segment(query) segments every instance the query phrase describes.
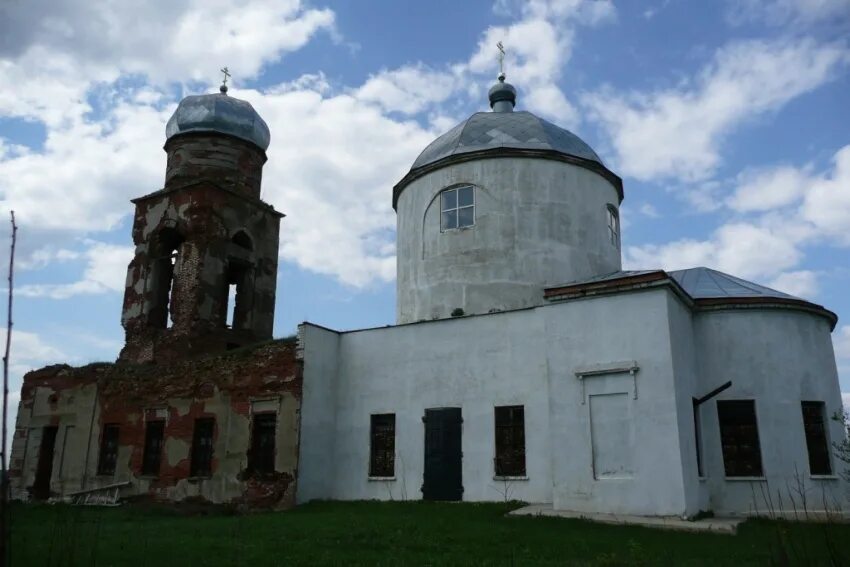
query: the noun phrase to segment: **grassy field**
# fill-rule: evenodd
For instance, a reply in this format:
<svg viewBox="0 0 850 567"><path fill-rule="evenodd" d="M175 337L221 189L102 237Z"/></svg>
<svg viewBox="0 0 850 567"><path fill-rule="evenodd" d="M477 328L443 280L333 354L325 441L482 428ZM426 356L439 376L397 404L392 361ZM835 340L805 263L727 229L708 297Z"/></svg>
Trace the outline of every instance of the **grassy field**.
<svg viewBox="0 0 850 567"><path fill-rule="evenodd" d="M17 504L12 511L12 566L123 566L386 565L764 565L769 564L850 565L850 525L821 525L750 521L740 526L738 535L693 534L634 527L609 526L568 519L504 516L515 504L463 504L407 502L319 502L285 512L237 515L218 510L206 512L134 506L100 508ZM844 556L836 562L834 552ZM789 562L781 557L784 548Z"/></svg>

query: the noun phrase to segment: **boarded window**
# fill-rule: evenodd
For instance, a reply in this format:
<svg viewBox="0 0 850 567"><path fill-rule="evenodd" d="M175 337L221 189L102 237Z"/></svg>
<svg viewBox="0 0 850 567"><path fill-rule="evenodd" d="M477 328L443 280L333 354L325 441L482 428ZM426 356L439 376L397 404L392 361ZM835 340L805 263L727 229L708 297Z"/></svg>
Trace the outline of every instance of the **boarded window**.
<svg viewBox="0 0 850 567"><path fill-rule="evenodd" d="M148 476L155 476L159 474L163 444L164 421L160 420L146 422L145 440L141 473Z"/></svg>
<svg viewBox="0 0 850 567"><path fill-rule="evenodd" d="M190 476L194 477L205 476L210 476L212 472L213 442L214 427L215 423L214 418L200 418L195 420L190 467Z"/></svg>
<svg viewBox="0 0 850 567"><path fill-rule="evenodd" d="M119 426L116 424L105 424L102 432L99 456L97 474L102 475L113 475L115 472L118 452Z"/></svg>
<svg viewBox="0 0 850 567"><path fill-rule="evenodd" d="M589 401L593 471L595 479L608 479L631 478L634 473L633 457L634 451L634 433L631 415L631 405L628 393L590 394Z"/></svg>
<svg viewBox="0 0 850 567"><path fill-rule="evenodd" d="M758 429L755 408L755 402L751 400L728 400L717 402L717 408L725 473L726 477L759 477L763 476Z"/></svg>
<svg viewBox="0 0 850 567"><path fill-rule="evenodd" d="M526 472L525 453L524 406L504 406L495 408L495 475L500 476L525 476Z"/></svg>
<svg viewBox="0 0 850 567"><path fill-rule="evenodd" d="M276 413L254 413L253 420L251 450L249 456L248 468L251 473L258 474L269 474L275 472L275 445Z"/></svg>
<svg viewBox="0 0 850 567"><path fill-rule="evenodd" d="M370 454L369 475L373 477L394 477L395 445L395 414L377 414L371 415L370 436Z"/></svg>
<svg viewBox="0 0 850 567"><path fill-rule="evenodd" d="M802 401L802 412L809 460L810 474L815 475L828 475L832 474L829 446L826 429L825 414L825 404L821 402Z"/></svg>

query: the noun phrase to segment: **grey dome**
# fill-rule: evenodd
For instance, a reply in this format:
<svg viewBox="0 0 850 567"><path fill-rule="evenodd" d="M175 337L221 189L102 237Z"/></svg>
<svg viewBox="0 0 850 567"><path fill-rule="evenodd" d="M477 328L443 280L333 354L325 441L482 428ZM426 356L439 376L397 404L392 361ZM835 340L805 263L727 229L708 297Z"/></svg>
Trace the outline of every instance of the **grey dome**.
<svg viewBox="0 0 850 567"><path fill-rule="evenodd" d="M549 151L594 162L604 167L602 161L589 145L574 134L526 111L515 112L481 112L474 114L467 120L459 124L427 146L415 161L411 169L413 170L430 165L447 157L493 149L508 149Z"/></svg>
<svg viewBox="0 0 850 567"><path fill-rule="evenodd" d="M265 122L248 102L221 93L187 96L179 103L178 107L166 125L166 140L176 135L191 132L216 132L233 136L252 143L265 151L270 143L270 131Z"/></svg>

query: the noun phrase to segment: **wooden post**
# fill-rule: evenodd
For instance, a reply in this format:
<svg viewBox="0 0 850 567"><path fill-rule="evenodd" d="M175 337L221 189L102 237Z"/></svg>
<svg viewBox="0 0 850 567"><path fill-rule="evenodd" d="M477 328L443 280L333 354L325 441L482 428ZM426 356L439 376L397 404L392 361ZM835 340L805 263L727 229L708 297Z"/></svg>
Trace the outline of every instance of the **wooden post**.
<svg viewBox="0 0 850 567"><path fill-rule="evenodd" d="M9 462L7 444L8 395L9 391L9 382L8 378L10 349L13 323L12 318L13 296L13 272L17 227L15 222L14 211L11 211L11 237L8 284L7 330L3 363L3 392L2 425L2 446L0 450L0 491L3 491L0 495L0 566L5 567L11 564L10 558L9 507L9 475L8 466Z"/></svg>

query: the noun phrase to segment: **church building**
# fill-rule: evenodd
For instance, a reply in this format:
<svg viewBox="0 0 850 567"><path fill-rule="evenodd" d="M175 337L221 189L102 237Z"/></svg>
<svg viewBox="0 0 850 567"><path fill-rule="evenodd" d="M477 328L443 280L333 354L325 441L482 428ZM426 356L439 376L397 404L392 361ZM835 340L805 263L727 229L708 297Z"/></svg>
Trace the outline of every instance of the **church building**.
<svg viewBox="0 0 850 567"><path fill-rule="evenodd" d="M221 93L184 98L167 125L165 147L168 157L164 188L134 200L134 257L129 263L122 319L127 341L116 362L79 367L53 365L25 375L12 451L12 495L20 499L150 498L177 501L189 498L254 507L286 507L316 499L521 500L576 512L689 517L709 511L717 515L743 515L782 505L763 496L795 485L831 509L847 509L846 486L831 446L846 434L832 416L842 409L831 335L838 317L822 306L707 268L622 271L619 209L624 197L623 182L580 137L527 111L515 110L517 91L501 76L489 92L491 111L476 113L428 145L391 192L397 219L397 323L391 326L342 332L303 322L294 337L272 340L281 214L260 199L262 171L270 130L250 104Z"/></svg>

